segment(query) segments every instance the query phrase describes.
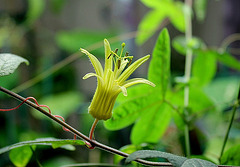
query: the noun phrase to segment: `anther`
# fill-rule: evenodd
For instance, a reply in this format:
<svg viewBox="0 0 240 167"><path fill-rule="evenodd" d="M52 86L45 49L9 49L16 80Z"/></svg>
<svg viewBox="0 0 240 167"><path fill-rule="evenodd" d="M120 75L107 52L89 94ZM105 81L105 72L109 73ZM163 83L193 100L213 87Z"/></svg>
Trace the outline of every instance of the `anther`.
<svg viewBox="0 0 240 167"><path fill-rule="evenodd" d="M109 59L112 54L113 53L110 53L107 59Z"/></svg>
<svg viewBox="0 0 240 167"><path fill-rule="evenodd" d="M114 52L115 52L116 55L118 51L118 48L116 48Z"/></svg>
<svg viewBox="0 0 240 167"><path fill-rule="evenodd" d="M126 59L128 57L129 53L130 52L126 52L125 55Z"/></svg>
<svg viewBox="0 0 240 167"><path fill-rule="evenodd" d="M119 58L117 64L119 70L121 63L121 58Z"/></svg>
<svg viewBox="0 0 240 167"><path fill-rule="evenodd" d="M131 58L127 66L128 68L132 62L132 60Z"/></svg>

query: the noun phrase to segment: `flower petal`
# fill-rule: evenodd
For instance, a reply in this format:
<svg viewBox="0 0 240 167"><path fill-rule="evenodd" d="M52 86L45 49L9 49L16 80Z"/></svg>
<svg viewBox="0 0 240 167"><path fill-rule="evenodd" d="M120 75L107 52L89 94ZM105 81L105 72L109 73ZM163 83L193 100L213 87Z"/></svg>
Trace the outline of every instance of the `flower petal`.
<svg viewBox="0 0 240 167"><path fill-rule="evenodd" d="M150 55L147 55L141 58L136 61L131 65L121 74L117 80L119 84L119 85L123 84L123 83L136 69L146 61L149 59Z"/></svg>
<svg viewBox="0 0 240 167"><path fill-rule="evenodd" d="M96 57L88 52L87 50L80 48L81 52L87 55L89 58L95 70L96 74L102 77L103 75L103 69L101 64Z"/></svg>
<svg viewBox="0 0 240 167"><path fill-rule="evenodd" d="M94 73L87 73L83 78L83 79L87 79L94 76L98 78L97 79L102 83L104 82L102 77Z"/></svg>
<svg viewBox="0 0 240 167"><path fill-rule="evenodd" d="M104 73L105 75L108 69L112 70L112 56L110 56L111 52L111 48L109 43L107 39L104 39L105 54L105 62Z"/></svg>
<svg viewBox="0 0 240 167"><path fill-rule="evenodd" d="M155 84L146 79L140 78L136 78L132 79L125 81L123 85L121 86L127 88L136 84L140 84L141 83L147 84L151 86L155 87Z"/></svg>
<svg viewBox="0 0 240 167"><path fill-rule="evenodd" d="M124 96L127 96L127 91L126 87L122 86L119 86Z"/></svg>

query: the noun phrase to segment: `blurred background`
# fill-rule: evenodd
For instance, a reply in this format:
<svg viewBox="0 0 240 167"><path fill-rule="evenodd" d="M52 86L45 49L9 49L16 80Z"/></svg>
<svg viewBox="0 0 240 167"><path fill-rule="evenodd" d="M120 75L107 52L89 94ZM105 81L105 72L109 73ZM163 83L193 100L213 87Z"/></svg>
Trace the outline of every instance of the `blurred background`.
<svg viewBox="0 0 240 167"><path fill-rule="evenodd" d="M79 48L86 48L103 62L104 53L103 44L103 38L109 39L113 50L121 47L122 42L126 42L126 50L137 58L152 53L161 25L155 34L142 45L136 45L135 39L138 26L143 17L150 9L145 6L138 0L19 0L0 0L0 53L12 53L23 57L30 61L30 66L23 65L12 75L0 78L0 85L25 97L32 96L36 98L40 104L48 105L54 114L62 115L70 125L87 135L94 119L87 113L87 108L94 93L97 83L95 78L81 79L85 74L94 70L86 56L79 53ZM0 148L20 141L31 140L42 137L73 138L71 134L62 130L60 126L24 104L20 109L13 111L0 113ZM227 36L236 33L240 33L240 0L212 0L207 2L206 17L201 23L193 17L193 35L198 36L210 47L219 47ZM113 155L97 149L89 151L86 147L79 147L74 151L67 151L60 149L55 150L48 147L38 147L36 153L39 160L44 166L55 166L74 163L99 162L113 163ZM119 148L130 143L129 136L131 127L116 131L106 131L101 121L96 130L96 139L115 148ZM184 74L185 57L172 50L171 70L174 76L180 76ZM221 77L231 76L235 84L239 79L239 72L223 66L219 66L216 78ZM9 108L14 107L20 103L0 92L0 108ZM147 78L148 61L132 75ZM165 24L169 30L171 39L182 33L167 22ZM229 46L236 58L240 60L239 53L239 42L234 42ZM7 154L0 155L0 166L12 166ZM228 87L236 87L236 84L231 85L225 85L224 89ZM36 165L33 158L29 165Z"/></svg>

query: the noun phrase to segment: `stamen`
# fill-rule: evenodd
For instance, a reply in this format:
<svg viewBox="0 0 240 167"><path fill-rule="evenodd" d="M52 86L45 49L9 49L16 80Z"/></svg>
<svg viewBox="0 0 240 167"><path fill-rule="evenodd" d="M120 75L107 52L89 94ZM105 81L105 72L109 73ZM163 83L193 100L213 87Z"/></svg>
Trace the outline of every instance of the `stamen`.
<svg viewBox="0 0 240 167"><path fill-rule="evenodd" d="M125 58L127 58L129 54L129 52L126 52L125 54Z"/></svg>
<svg viewBox="0 0 240 167"><path fill-rule="evenodd" d="M113 53L110 53L107 59L109 59L112 54Z"/></svg>
<svg viewBox="0 0 240 167"><path fill-rule="evenodd" d="M121 58L119 58L117 64L119 70L121 63Z"/></svg>
<svg viewBox="0 0 240 167"><path fill-rule="evenodd" d="M114 52L116 55L118 51L118 48L116 48Z"/></svg>
<svg viewBox="0 0 240 167"><path fill-rule="evenodd" d="M122 43L121 47L122 45L122 47L120 55L121 58L123 51L123 50L125 46L125 43Z"/></svg>

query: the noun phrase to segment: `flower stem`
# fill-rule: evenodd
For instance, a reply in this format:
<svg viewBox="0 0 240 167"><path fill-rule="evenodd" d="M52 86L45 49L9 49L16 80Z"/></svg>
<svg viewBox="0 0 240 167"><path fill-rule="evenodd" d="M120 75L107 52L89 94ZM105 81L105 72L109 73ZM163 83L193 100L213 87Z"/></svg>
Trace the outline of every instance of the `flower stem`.
<svg viewBox="0 0 240 167"><path fill-rule="evenodd" d="M186 85L184 89L184 107L187 108L188 108L189 104L189 87L188 83L190 79L191 74L192 58L192 50L189 48L187 48L186 53L185 71L185 80L187 84ZM192 0L185 0L185 4L189 9L190 11L185 12L185 28L186 26L185 35L186 43L188 43L192 38L192 27L191 14ZM185 141L186 156L189 158L191 153L190 152L190 148L189 131L188 123L185 123L184 129Z"/></svg>
<svg viewBox="0 0 240 167"><path fill-rule="evenodd" d="M239 105L239 102L237 102L233 107L232 112L231 119L229 123L227 131L225 135L224 140L221 151L219 159L220 160L223 154L227 141L229 136L230 130L232 126L233 121L235 116L236 111Z"/></svg>
<svg viewBox="0 0 240 167"><path fill-rule="evenodd" d="M97 119L95 119L90 131L89 138L91 141L93 139L94 131L99 120Z"/></svg>

